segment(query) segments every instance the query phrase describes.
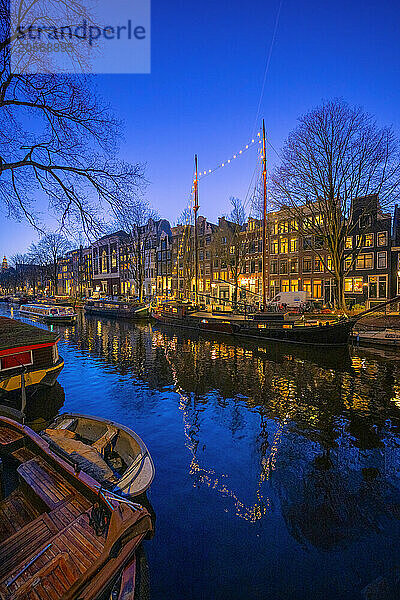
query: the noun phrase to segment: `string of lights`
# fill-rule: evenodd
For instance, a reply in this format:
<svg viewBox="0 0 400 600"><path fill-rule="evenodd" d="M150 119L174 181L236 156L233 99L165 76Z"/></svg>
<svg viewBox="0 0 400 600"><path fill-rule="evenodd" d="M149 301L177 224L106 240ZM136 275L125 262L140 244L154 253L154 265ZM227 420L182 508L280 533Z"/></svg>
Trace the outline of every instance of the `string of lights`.
<svg viewBox="0 0 400 600"><path fill-rule="evenodd" d="M230 165L233 161L241 156L245 153L252 148L257 146L262 143L261 137L261 133L259 131L256 136L250 140L247 144L229 158L223 162L219 163L218 165L211 169L205 170L200 170L198 177L198 180L204 179L206 177L214 173L218 170L226 166Z"/></svg>

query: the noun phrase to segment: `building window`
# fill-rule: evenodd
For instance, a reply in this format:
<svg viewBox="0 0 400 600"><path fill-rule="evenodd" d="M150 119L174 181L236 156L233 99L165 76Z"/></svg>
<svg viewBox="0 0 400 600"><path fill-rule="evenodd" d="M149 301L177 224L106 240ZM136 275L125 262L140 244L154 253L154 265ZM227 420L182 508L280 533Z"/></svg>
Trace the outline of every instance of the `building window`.
<svg viewBox="0 0 400 600"><path fill-rule="evenodd" d="M298 239L296 238L292 238L290 241L290 252L293 253L298 251Z"/></svg>
<svg viewBox="0 0 400 600"><path fill-rule="evenodd" d="M290 283L290 291L297 292L299 291L299 283L298 279L292 279Z"/></svg>
<svg viewBox="0 0 400 600"><path fill-rule="evenodd" d="M387 266L387 253L386 251L382 251L377 253L377 268L386 268Z"/></svg>
<svg viewBox="0 0 400 600"><path fill-rule="evenodd" d="M281 238L280 243L280 253L283 254L287 254L288 250L288 242L287 238Z"/></svg>
<svg viewBox="0 0 400 600"><path fill-rule="evenodd" d="M289 284L289 280L282 280L281 283L281 291L284 292L288 292L290 291Z"/></svg>
<svg viewBox="0 0 400 600"><path fill-rule="evenodd" d="M374 234L372 233L368 234L365 234L363 237L363 247L373 247L374 245Z"/></svg>
<svg viewBox="0 0 400 600"><path fill-rule="evenodd" d="M327 266L328 270L332 271L332 258L333 257L329 256L327 258Z"/></svg>
<svg viewBox="0 0 400 600"><path fill-rule="evenodd" d="M370 227L372 224L372 219L371 215L364 215L360 217L360 222L359 220L360 226L361 228Z"/></svg>
<svg viewBox="0 0 400 600"><path fill-rule="evenodd" d="M350 237L346 237L345 246L346 249L352 249L353 247L353 238L351 235Z"/></svg>
<svg viewBox="0 0 400 600"><path fill-rule="evenodd" d="M312 249L312 237L307 237L303 239L303 249L306 250Z"/></svg>
<svg viewBox="0 0 400 600"><path fill-rule="evenodd" d="M311 296L311 280L304 280L303 283L303 291L304 291Z"/></svg>
<svg viewBox="0 0 400 600"><path fill-rule="evenodd" d="M280 221L278 227L278 233L281 234L288 233L289 231L289 222L287 221Z"/></svg>
<svg viewBox="0 0 400 600"><path fill-rule="evenodd" d="M322 281L320 280L314 280L313 283L313 297L317 299L322 298Z"/></svg>
<svg viewBox="0 0 400 600"><path fill-rule="evenodd" d="M287 274L288 270L288 265L286 260L282 260L281 262L280 260L280 274Z"/></svg>
<svg viewBox="0 0 400 600"><path fill-rule="evenodd" d="M278 254L278 242L277 240L273 240L271 246L271 254Z"/></svg>
<svg viewBox="0 0 400 600"><path fill-rule="evenodd" d="M272 234L276 235L278 232L278 224L276 220L275 222L273 222L271 227L272 233Z"/></svg>
<svg viewBox="0 0 400 600"><path fill-rule="evenodd" d="M107 272L107 256L105 250L103 250L102 255L102 272L105 273Z"/></svg>
<svg viewBox="0 0 400 600"><path fill-rule="evenodd" d="M373 254L374 253L366 253L364 254L360 254L357 258L357 269L369 269L373 268L374 259Z"/></svg>
<svg viewBox="0 0 400 600"><path fill-rule="evenodd" d="M360 293L364 292L363 291L363 278L345 278L345 292Z"/></svg>
<svg viewBox="0 0 400 600"><path fill-rule="evenodd" d="M386 246L387 244L387 232L385 231L383 232L378 232L377 235L377 245L380 246Z"/></svg>
<svg viewBox="0 0 400 600"><path fill-rule="evenodd" d="M369 299L385 299L387 296L387 275L381 276L369 276Z"/></svg>
<svg viewBox="0 0 400 600"><path fill-rule="evenodd" d="M323 269L323 264L320 258L319 257L315 257L314 260L314 271L317 272L321 272L325 269Z"/></svg>
<svg viewBox="0 0 400 600"><path fill-rule="evenodd" d="M277 274L278 272L278 266L277 261L272 261L271 266L271 273L273 274Z"/></svg>
<svg viewBox="0 0 400 600"><path fill-rule="evenodd" d="M312 270L312 261L311 257L304 257L303 260L303 272L311 272Z"/></svg>
<svg viewBox="0 0 400 600"><path fill-rule="evenodd" d="M296 258L290 260L290 273L297 273L298 271L298 259ZM295 291L297 291L296 289Z"/></svg>
<svg viewBox="0 0 400 600"><path fill-rule="evenodd" d="M290 224L290 230L291 232L298 231L298 223L296 219L291 219Z"/></svg>
<svg viewBox="0 0 400 600"><path fill-rule="evenodd" d="M113 249L111 259L111 264L112 268L116 268L117 266L117 255L115 249Z"/></svg>

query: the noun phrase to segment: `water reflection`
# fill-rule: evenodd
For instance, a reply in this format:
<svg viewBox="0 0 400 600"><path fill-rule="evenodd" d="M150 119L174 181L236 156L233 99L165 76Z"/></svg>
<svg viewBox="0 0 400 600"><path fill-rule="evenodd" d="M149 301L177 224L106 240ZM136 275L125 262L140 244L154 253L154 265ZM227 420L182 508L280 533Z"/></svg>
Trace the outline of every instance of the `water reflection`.
<svg viewBox="0 0 400 600"><path fill-rule="evenodd" d="M399 490L400 356L380 351L316 351L278 346L235 343L225 337L201 337L194 334L80 315L76 325L58 329L63 338L60 350L67 364L60 380L66 389L66 409L97 414L131 425L144 439L155 459L157 472L152 492L158 519L157 534L148 546L155 598L175 597L206 598L360 598L363 587L399 562L400 502ZM188 557L197 556L196 569L182 558L182 552ZM253 588L248 582L249 569L256 574ZM214 566L228 564L229 575ZM199 554L199 539L205 550ZM265 554L273 544L273 554ZM224 592L216 594L219 585Z"/></svg>

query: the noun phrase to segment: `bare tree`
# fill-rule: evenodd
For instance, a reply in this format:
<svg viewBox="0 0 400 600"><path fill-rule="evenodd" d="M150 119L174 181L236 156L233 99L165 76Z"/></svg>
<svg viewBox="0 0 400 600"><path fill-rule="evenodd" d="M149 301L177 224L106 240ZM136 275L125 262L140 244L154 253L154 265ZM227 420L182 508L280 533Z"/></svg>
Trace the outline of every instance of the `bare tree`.
<svg viewBox="0 0 400 600"><path fill-rule="evenodd" d="M71 247L69 242L64 235L56 232L52 233L49 233L41 238L37 243L32 243L28 251L28 254L32 262L40 266L43 272L47 271L51 284L53 290L53 294L57 294L58 276L58 261Z"/></svg>
<svg viewBox="0 0 400 600"><path fill-rule="evenodd" d="M116 226L128 234L129 238L128 243L129 247L128 258L128 269L130 278L135 282L136 292L141 303L143 300L144 284L145 278L146 251L149 251L153 232L152 224L158 219L158 214L151 207L148 201L140 197L136 197L128 204L117 212L114 230Z"/></svg>
<svg viewBox="0 0 400 600"><path fill-rule="evenodd" d="M239 279L245 268L245 260L248 256L247 239L243 236L243 232L246 221L246 214L244 206L241 200L235 197L230 198L231 208L231 212L224 217L220 218L218 228L214 236L212 247L213 254L221 261L221 266L225 266L228 270L228 276L234 287L233 298L233 306L237 306L239 283Z"/></svg>
<svg viewBox="0 0 400 600"><path fill-rule="evenodd" d="M16 25L10 17L10 0L0 0L0 113L1 117L0 142L0 201L7 209L10 216L19 219L25 219L36 228L44 230L35 205L42 196L47 200L49 211L56 216L62 227L80 222L85 233L97 231L104 208L117 212L123 207L126 199L136 193L144 181L144 166L140 164L130 165L117 160L116 154L121 125L114 117L109 109L99 101L94 84L94 78L81 75L34 74L12 73L10 53L17 34ZM48 6L37 0L20 0L18 10L28 20L31 11L35 9L34 15L45 13ZM84 13L84 4L76 0L69 2L59 0L58 5L64 7L67 15L73 15L77 18ZM50 3L53 8L58 3Z"/></svg>
<svg viewBox="0 0 400 600"><path fill-rule="evenodd" d="M320 242L313 247L324 265L333 275L337 288L337 304L345 312L344 278L352 266L345 266L345 246L347 237L351 235L363 220L354 218L354 202L356 198L364 197L363 214L369 213L378 195L381 208L388 207L398 197L400 188L400 165L398 141L391 127L378 127L373 117L358 107L352 107L340 99L326 102L301 117L298 126L289 136L283 147L281 163L271 175L271 191L274 207L285 210L288 216L296 220L299 234L303 236L312 236ZM360 237L358 251L362 243Z"/></svg>

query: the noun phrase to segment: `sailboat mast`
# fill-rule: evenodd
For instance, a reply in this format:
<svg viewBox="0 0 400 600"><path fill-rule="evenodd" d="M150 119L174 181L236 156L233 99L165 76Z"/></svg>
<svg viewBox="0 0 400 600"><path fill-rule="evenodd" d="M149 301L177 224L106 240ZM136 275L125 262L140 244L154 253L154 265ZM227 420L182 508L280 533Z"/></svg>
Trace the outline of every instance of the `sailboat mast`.
<svg viewBox="0 0 400 600"><path fill-rule="evenodd" d="M196 153L195 158L195 168L194 191L194 208L193 206L194 214L194 249L195 271L195 289L194 287L195 295L195 303L198 304L198 246L197 223L197 213L199 208L198 197L198 159Z"/></svg>
<svg viewBox="0 0 400 600"><path fill-rule="evenodd" d="M262 296L263 310L265 310L267 298L266 272L267 266L267 182L266 159L266 145L265 122L263 118L263 144L262 148L263 152L263 232L262 255Z"/></svg>

